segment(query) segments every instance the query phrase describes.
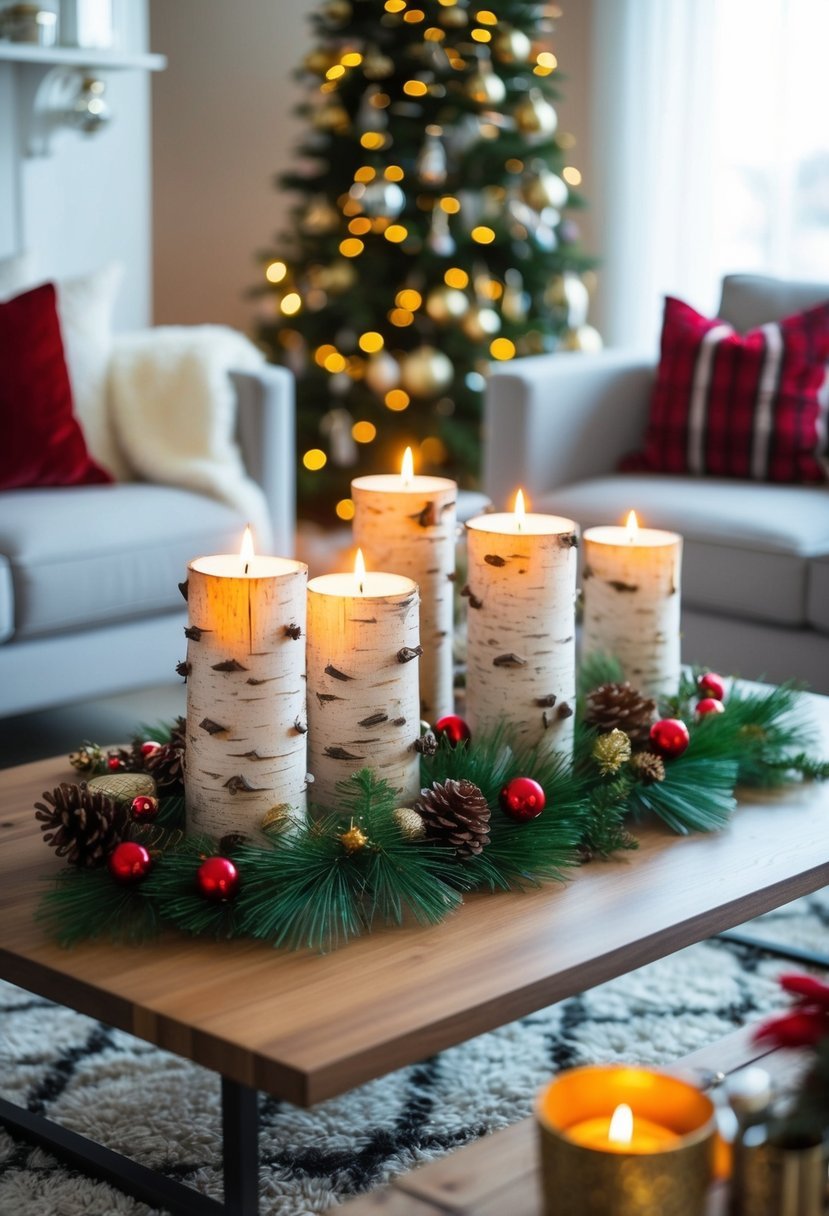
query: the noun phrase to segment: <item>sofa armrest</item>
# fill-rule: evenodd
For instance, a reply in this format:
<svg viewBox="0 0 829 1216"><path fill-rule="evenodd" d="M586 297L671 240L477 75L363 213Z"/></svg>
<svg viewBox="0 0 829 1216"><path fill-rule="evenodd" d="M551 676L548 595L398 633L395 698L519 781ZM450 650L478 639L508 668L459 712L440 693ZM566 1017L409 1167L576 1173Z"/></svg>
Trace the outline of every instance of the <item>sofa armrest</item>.
<svg viewBox="0 0 829 1216"><path fill-rule="evenodd" d="M645 431L649 399L655 371L653 363L640 355L610 351L594 355L571 351L520 359L493 370L486 391L484 421L484 490L499 508L520 485L533 499L557 486L612 472L620 458L640 444Z"/></svg>
<svg viewBox="0 0 829 1216"><path fill-rule="evenodd" d="M296 500L294 379L289 371L281 367L265 365L254 371L232 371L231 376L237 395L237 422L239 443L248 473L261 486L266 498L273 529L273 552L281 556L292 556L295 546Z"/></svg>

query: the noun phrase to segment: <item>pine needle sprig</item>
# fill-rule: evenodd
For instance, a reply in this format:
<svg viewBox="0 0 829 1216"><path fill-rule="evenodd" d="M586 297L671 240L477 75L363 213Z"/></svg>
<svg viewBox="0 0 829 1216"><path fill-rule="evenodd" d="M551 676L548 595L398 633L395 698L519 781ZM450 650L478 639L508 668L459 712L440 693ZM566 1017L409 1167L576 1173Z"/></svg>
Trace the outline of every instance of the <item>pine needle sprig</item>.
<svg viewBox="0 0 829 1216"><path fill-rule="evenodd" d="M628 803L632 783L627 775L621 775L617 780L598 786L590 796L587 821L580 846L583 857L591 858L595 856L607 861L618 851L638 849L638 842L625 826L625 820L629 811Z"/></svg>
<svg viewBox="0 0 829 1216"><path fill-rule="evenodd" d="M594 689L605 683L618 683L626 680L620 661L609 655L597 652L584 656L578 671L578 699L579 709L583 710L585 698Z"/></svg>
<svg viewBox="0 0 829 1216"><path fill-rule="evenodd" d="M135 886L122 886L114 880L104 867L86 871L70 868L63 870L41 902L35 918L62 947L71 947L84 940L107 939L115 943L140 944L156 936L160 927L156 909L144 882Z"/></svg>
<svg viewBox="0 0 829 1216"><path fill-rule="evenodd" d="M628 801L629 812L638 817L647 812L653 812L677 834L686 835L692 832L708 832L720 830L726 826L737 805L733 791L736 783L737 761L694 756L689 752L666 764L667 774L664 781L651 784L636 784L631 791Z"/></svg>
<svg viewBox="0 0 829 1216"><path fill-rule="evenodd" d="M211 936L218 939L236 936L238 932L238 920L235 901L211 901L201 895L198 889L196 875L202 861L219 853L216 844L208 837L186 837L174 848L168 850L157 861L144 883L146 893L155 903L164 919L189 934Z"/></svg>

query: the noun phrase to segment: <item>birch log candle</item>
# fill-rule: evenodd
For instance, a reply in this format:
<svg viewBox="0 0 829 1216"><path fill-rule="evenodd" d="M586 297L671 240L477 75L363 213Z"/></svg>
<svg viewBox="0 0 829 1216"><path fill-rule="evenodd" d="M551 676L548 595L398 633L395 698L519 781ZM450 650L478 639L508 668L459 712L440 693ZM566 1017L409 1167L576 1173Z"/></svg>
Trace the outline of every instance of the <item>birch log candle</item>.
<svg viewBox="0 0 829 1216"><path fill-rule="evenodd" d="M351 482L351 493L355 508L354 537L371 569L390 571L409 577L418 584L420 592L420 643L424 651L420 660L420 715L432 722L453 711L453 585L455 565L457 483L448 479L413 474L411 449L407 447L400 475L375 475L358 478Z"/></svg>
<svg viewBox="0 0 829 1216"><path fill-rule="evenodd" d="M360 552L355 574L332 574L314 578L308 585L308 728L309 768L314 780L311 799L326 810L337 810L337 784L367 766L398 791L402 803L410 802L419 793L419 754L413 747L419 736L418 658L420 653L417 586L411 579L397 574L365 572Z"/></svg>
<svg viewBox="0 0 829 1216"><path fill-rule="evenodd" d="M189 616L187 662L186 818L188 831L220 838L228 834L256 835L266 815L304 815L306 800L306 728L305 632L307 566L294 560L253 555L248 530L241 555L200 556L189 564L187 586Z"/></svg>
<svg viewBox="0 0 829 1216"><path fill-rule="evenodd" d="M519 490L515 512L479 516L467 523L469 573L465 594L468 600L467 717L473 733L493 731L504 723L510 743L544 746L569 756L572 752L575 697L575 605L577 550L577 526L571 519L523 511L523 496Z"/></svg>
<svg viewBox="0 0 829 1216"><path fill-rule="evenodd" d="M601 653L618 659L626 678L645 695L677 693L680 676L680 583L682 539L677 533L639 527L633 511L624 527L595 527L585 531L582 579L584 602L582 655Z"/></svg>

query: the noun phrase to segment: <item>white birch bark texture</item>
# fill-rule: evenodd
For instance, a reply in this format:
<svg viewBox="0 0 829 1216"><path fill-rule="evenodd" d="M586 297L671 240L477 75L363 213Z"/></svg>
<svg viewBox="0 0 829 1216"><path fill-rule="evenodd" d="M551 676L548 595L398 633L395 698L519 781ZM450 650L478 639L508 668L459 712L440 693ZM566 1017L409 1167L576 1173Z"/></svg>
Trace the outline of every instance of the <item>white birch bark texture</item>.
<svg viewBox="0 0 829 1216"><path fill-rule="evenodd" d="M540 746L568 757L572 755L576 686L575 663L575 607L577 552L577 525L568 518L529 513L518 532L514 515L506 513L478 517L467 523L468 553L468 585L463 589L468 603L467 715L473 736L505 726L507 740L514 745Z"/></svg>
<svg viewBox="0 0 829 1216"><path fill-rule="evenodd" d="M185 786L187 832L207 834L217 839L232 832L256 837L267 813L281 807L294 818L303 818L306 808L306 600L307 566L289 559L253 557L251 576L242 576L239 556L220 556L195 559L188 568L187 732ZM228 576L238 568L241 576Z"/></svg>
<svg viewBox="0 0 829 1216"><path fill-rule="evenodd" d="M457 483L448 479L416 476L404 487L401 476L381 475L355 479L350 486L355 509L353 525L355 544L362 550L369 570L387 571L406 576L418 584L420 591L420 643L424 651L420 660L420 715L431 723L454 710L453 687L453 593L455 568Z"/></svg>
<svg viewBox="0 0 829 1216"><path fill-rule="evenodd" d="M419 734L418 656L419 652L418 588L408 577L370 572L363 577L364 594L358 594L354 574L335 574L313 579L308 586L308 759L313 781L309 796L314 804L328 811L338 809L337 784L367 766L399 793L401 804L409 804L419 791L419 753L413 749Z"/></svg>
<svg viewBox="0 0 829 1216"><path fill-rule="evenodd" d="M582 655L603 654L618 660L628 681L645 695L676 694L680 678L680 587L682 538L674 533L652 529L640 529L634 541L629 541L622 527L601 527L586 530L583 540L583 565L582 576L584 611L582 634Z"/></svg>

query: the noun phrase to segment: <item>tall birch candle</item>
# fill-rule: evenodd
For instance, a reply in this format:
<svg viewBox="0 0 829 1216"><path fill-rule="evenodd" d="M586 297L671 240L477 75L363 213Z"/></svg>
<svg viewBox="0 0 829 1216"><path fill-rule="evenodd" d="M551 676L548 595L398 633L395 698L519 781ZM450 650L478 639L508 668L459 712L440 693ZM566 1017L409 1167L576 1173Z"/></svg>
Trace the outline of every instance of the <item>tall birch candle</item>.
<svg viewBox="0 0 829 1216"><path fill-rule="evenodd" d="M585 531L583 573L584 618L582 636L582 654L602 653L617 658L627 680L647 695L676 693L680 677L680 585L682 537L673 532L639 527L634 512L630 513L626 526L593 527Z"/></svg>
<svg viewBox="0 0 829 1216"><path fill-rule="evenodd" d="M312 579L308 585L308 728L309 768L314 780L310 797L324 809L337 809L336 785L363 767L370 767L396 791L404 804L419 793L419 754L413 747L419 736L418 658L420 653L418 588L412 580L402 575L364 571L360 553L356 573L331 574Z"/></svg>
<svg viewBox="0 0 829 1216"><path fill-rule="evenodd" d="M303 816L306 805L306 709L305 642L307 568L301 561L253 555L248 530L241 554L198 557L188 566L187 597L189 611L187 677L186 817L188 831L220 838L227 834L255 835L267 814Z"/></svg>
<svg viewBox="0 0 829 1216"><path fill-rule="evenodd" d="M420 592L420 642L423 652L420 662L420 715L432 722L453 711L453 585L455 565L457 483L448 479L413 474L411 449L407 448L400 475L376 475L357 478L350 484L354 507L354 537L371 569L393 571L417 582Z"/></svg>
<svg viewBox="0 0 829 1216"><path fill-rule="evenodd" d="M575 663L575 604L577 552L577 526L571 519L523 511L523 497L519 491L515 512L479 516L467 523L469 574L465 591L468 601L467 717L473 733L493 731L504 723L510 743L538 746L571 755L576 688Z"/></svg>

